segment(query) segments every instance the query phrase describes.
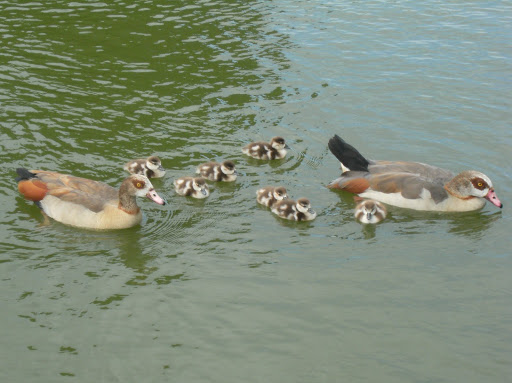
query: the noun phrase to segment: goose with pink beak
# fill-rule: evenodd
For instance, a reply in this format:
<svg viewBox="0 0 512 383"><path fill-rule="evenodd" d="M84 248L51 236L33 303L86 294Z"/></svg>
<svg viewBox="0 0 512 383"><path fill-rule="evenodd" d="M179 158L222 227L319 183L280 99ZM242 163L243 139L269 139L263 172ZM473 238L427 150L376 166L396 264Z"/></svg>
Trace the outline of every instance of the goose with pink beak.
<svg viewBox="0 0 512 383"><path fill-rule="evenodd" d="M340 177L330 182L328 188L341 190L358 195L363 198L376 200L390 205L418 210L433 211L471 211L481 209L487 200L497 207L502 209L503 205L497 196L490 178L481 172L473 170L466 170L456 175L448 170L418 162L371 160L367 159L352 146L336 135L329 140L328 146L330 150L341 163L342 173Z"/></svg>
<svg viewBox="0 0 512 383"><path fill-rule="evenodd" d="M143 175L134 174L126 178L117 189L99 181L74 176L51 171L37 170L28 170L24 168L17 168L18 191L28 200L34 201L39 208L49 217L64 224L89 229L119 229L128 228L141 223L143 213L137 204L136 197L146 197L160 205L164 205L165 201L159 196L148 178Z"/></svg>

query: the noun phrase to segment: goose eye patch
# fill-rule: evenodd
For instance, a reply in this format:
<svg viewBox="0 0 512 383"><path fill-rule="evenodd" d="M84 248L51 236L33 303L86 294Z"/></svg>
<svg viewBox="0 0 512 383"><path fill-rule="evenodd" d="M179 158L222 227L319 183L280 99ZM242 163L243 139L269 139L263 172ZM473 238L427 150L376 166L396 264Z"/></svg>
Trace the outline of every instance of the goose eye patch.
<svg viewBox="0 0 512 383"><path fill-rule="evenodd" d="M487 183L482 179L481 178L477 178L472 180L472 183L475 188L479 190L483 190L487 187L488 187Z"/></svg>

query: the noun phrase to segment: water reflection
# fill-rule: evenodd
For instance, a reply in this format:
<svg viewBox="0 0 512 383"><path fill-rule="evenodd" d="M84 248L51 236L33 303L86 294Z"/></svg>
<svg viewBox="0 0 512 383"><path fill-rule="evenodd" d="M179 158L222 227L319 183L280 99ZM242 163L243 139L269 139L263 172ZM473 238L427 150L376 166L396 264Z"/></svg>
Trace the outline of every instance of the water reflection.
<svg viewBox="0 0 512 383"><path fill-rule="evenodd" d="M403 228L404 232L418 232L425 229L425 225L432 228L427 231L438 230L438 227L444 225L447 232L468 237L474 239L481 239L491 227L493 223L502 216L500 212L489 214L484 211L464 212L426 212L410 211L405 209L393 208L390 211L394 221L400 224Z"/></svg>
<svg viewBox="0 0 512 383"><path fill-rule="evenodd" d="M365 239L371 239L375 238L376 230L376 226L378 225L372 224L362 224L362 228L361 230Z"/></svg>
<svg viewBox="0 0 512 383"><path fill-rule="evenodd" d="M213 153L226 154L218 145L230 143L239 129L252 127L255 123L255 114L261 99L275 98L274 87L262 87L263 82L276 77L272 63L283 65L287 60L281 49L275 49L275 40L286 46L286 36L275 32L269 34L264 31L263 15L253 10L253 4L239 4L234 8L230 2L201 2L190 8L182 0L167 6L127 7L123 4L100 4L90 7L62 2L53 2L54 11L48 18L47 9L35 3L27 4L25 8L11 7L0 20L8 29L13 20L18 20L16 44L6 35L8 65L2 68L0 96L4 94L3 127L18 126L17 138L25 138L26 144L18 154L21 158L27 150L43 157L45 151L72 153L70 169L107 160L119 161L119 154L131 149L133 155L171 151L182 141L187 152L205 152L199 148L190 151L191 146L206 144ZM133 147L133 142L145 142L144 148ZM96 11L108 17L93 17ZM30 11L31 19L25 18L26 11Z"/></svg>
<svg viewBox="0 0 512 383"><path fill-rule="evenodd" d="M462 213L460 217L453 217L451 221L451 229L448 231L457 235L461 235L476 239L481 239L492 226L492 224L502 218L502 213L498 211L493 213L478 212Z"/></svg>

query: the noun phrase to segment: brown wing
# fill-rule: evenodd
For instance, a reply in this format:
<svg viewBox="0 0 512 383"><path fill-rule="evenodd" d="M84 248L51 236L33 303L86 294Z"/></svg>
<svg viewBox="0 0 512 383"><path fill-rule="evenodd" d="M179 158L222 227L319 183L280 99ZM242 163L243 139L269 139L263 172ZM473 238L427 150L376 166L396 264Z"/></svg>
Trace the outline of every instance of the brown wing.
<svg viewBox="0 0 512 383"><path fill-rule="evenodd" d="M370 174L368 172L358 171L348 171L343 173L341 177L332 181L327 187L331 189L335 189L344 190L351 193L358 194L363 192L370 187L370 182L368 178Z"/></svg>
<svg viewBox="0 0 512 383"><path fill-rule="evenodd" d="M423 191L425 189L429 191L433 200L437 203L441 202L448 197L448 193L444 188L444 183L433 181L425 177L419 176L415 174L405 173L385 173L383 174L375 174L368 177L370 184L369 188L372 190L384 193L400 193L404 198L411 199L415 199L420 198Z"/></svg>
<svg viewBox="0 0 512 383"><path fill-rule="evenodd" d="M399 173L404 173L413 174L428 180L435 181L444 184L454 177L454 175L451 171L437 167L421 163L415 162L393 161L373 161L368 168L370 174L379 174L386 173L390 174Z"/></svg>
<svg viewBox="0 0 512 383"><path fill-rule="evenodd" d="M118 197L118 190L106 184L88 179L53 172L34 170L30 171L38 176L36 177L45 184L47 188L47 194L58 198L62 200L84 206L92 211L97 212L103 210L105 204L117 201Z"/></svg>
<svg viewBox="0 0 512 383"><path fill-rule="evenodd" d="M33 178L26 180L20 180L18 184L18 190L26 199L34 201L39 201L43 199L46 195L48 191L46 184L38 179Z"/></svg>
<svg viewBox="0 0 512 383"><path fill-rule="evenodd" d="M344 173L341 177L331 182L328 186L330 188L344 190L351 193L360 194L367 190L371 190L388 194L391 193L400 193L404 198L411 199L420 198L423 189L428 190L436 203L440 202L449 196L444 187L445 182L438 180L434 180L418 175L419 174L394 172L388 173L373 173L357 171L349 171ZM393 167L397 164L393 162Z"/></svg>
<svg viewBox="0 0 512 383"><path fill-rule="evenodd" d="M357 178L345 179L339 178L341 179L335 180L328 185L328 188L344 190L350 193L359 194L364 192L370 185L369 181L364 178Z"/></svg>

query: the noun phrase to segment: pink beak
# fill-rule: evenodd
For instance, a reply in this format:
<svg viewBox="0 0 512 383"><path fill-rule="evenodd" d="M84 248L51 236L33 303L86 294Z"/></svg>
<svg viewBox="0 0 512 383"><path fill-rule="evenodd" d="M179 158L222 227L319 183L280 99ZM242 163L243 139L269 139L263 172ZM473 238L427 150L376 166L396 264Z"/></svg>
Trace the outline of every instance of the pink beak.
<svg viewBox="0 0 512 383"><path fill-rule="evenodd" d="M161 205L165 205L165 201L158 195L154 189L150 189L146 195L146 197L150 199L156 203Z"/></svg>
<svg viewBox="0 0 512 383"><path fill-rule="evenodd" d="M485 197L485 199L486 199L496 206L500 208L504 207L503 206L503 205L498 198L494 190L492 189L490 189L488 193Z"/></svg>

